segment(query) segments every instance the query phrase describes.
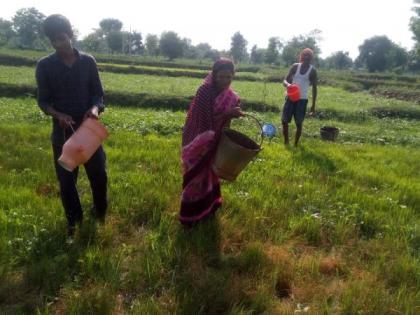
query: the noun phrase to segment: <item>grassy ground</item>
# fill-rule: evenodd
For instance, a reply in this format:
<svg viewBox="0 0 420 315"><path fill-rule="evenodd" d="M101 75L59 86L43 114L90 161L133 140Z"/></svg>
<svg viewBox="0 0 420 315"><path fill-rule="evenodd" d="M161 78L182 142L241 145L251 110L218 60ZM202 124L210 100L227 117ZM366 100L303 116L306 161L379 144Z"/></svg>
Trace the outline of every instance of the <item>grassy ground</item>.
<svg viewBox="0 0 420 315"><path fill-rule="evenodd" d="M415 101L399 101L372 96L365 92L350 93L330 86L320 86L317 119L306 119L301 146L297 149L284 147L280 138L265 142L264 149L235 182L223 184L224 206L215 218L191 231L184 231L177 221L181 181L179 157L181 130L186 114L167 97L181 97L183 102L193 95L202 80L193 78L109 73L103 72L101 76L106 91L115 96L102 119L112 134L105 144L108 164L110 209L106 224L98 227L88 215L73 244L65 243L65 221L54 173L49 139L50 121L39 111L33 98L11 93L12 98L0 97L0 314L297 314L418 314L420 310L420 167L420 108ZM269 106L280 109L284 91L278 83L235 81L234 88L246 101L266 105L251 113L261 121L279 125L279 113L264 112ZM386 89L404 78L407 90L414 93L418 80L413 77L378 76L331 72L327 79L360 84L382 82L380 87ZM24 85L35 87L33 67L12 67L2 65L0 69L0 84L9 87ZM165 110L128 107L126 96L138 97L147 94L153 102L162 98ZM319 136L319 127L333 124L341 129L337 143L323 142ZM89 184L82 171L79 181L79 190L84 210L90 209L91 203ZM253 137L258 138L258 127L247 119L233 122L232 126ZM161 66L199 72L189 68L189 60ZM18 52L22 57L37 58L33 52ZM263 75L277 75L277 71L266 68ZM159 69L161 65L152 63L144 69ZM15 51L0 51L15 56Z"/></svg>
<svg viewBox="0 0 420 315"><path fill-rule="evenodd" d="M340 128L340 136L338 140L341 143L371 143L385 145L392 145L420 147L420 121L415 119L378 118L371 115L361 107L352 117L350 112L344 112L340 114L343 119L339 120L331 118L319 119L306 119L304 133L305 137L319 138L319 128L325 125L333 125ZM163 135L179 135L185 118L185 111L179 111L126 108L110 104L104 119L110 131L128 130L144 135L152 134ZM44 123L50 121L38 109L35 101L31 98L0 98L0 109L2 113L0 117L0 123L18 123ZM267 113L253 112L252 114L262 122L274 123L278 128L280 124L280 113ZM249 129L253 137L259 131L254 122L246 120L241 123L235 122L235 126L244 130ZM354 96L357 102L362 102L364 95L359 93L359 100ZM272 142L279 142L281 138L275 138ZM320 109L324 109L322 104Z"/></svg>
<svg viewBox="0 0 420 315"><path fill-rule="evenodd" d="M285 148L278 138L266 143L261 153L236 182L223 184L224 205L216 218L187 233L176 222L181 182L179 156L181 126L185 117L185 112L159 111L111 106L102 118L112 134L105 144L108 159L110 204L106 226L97 226L88 217L74 244L65 244L65 221L58 194L49 140L50 121L39 112L32 98L0 98L0 281L0 314L36 313L43 314L291 314L307 309L310 314L416 314L420 311L420 232L419 228L420 200L420 145L418 120L380 119L367 114L355 121L307 119L301 148ZM388 107L411 106L403 102L394 103L383 99L365 99L363 94L352 94L324 88L320 104L333 107L339 104L360 104L355 108L344 107L342 111L364 111L376 102L390 102ZM323 142L318 138L319 127L325 123L341 127L338 143ZM91 202L89 186L85 176L81 173L79 187L84 209L89 209ZM261 120L278 124L278 113L253 113ZM245 132L253 133L248 121L234 125ZM103 77L105 84L115 84L119 79Z"/></svg>

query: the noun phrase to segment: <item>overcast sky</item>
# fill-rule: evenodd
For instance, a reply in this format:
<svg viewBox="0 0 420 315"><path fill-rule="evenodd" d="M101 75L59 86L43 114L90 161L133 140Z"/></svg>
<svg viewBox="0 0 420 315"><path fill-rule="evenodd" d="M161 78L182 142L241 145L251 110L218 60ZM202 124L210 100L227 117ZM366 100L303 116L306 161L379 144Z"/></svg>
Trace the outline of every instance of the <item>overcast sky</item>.
<svg viewBox="0 0 420 315"><path fill-rule="evenodd" d="M45 15L60 13L67 16L83 37L99 26L99 21L104 18L116 18L122 21L124 29L141 31L144 38L147 33L160 34L164 31L173 30L183 37L191 38L193 44L206 42L216 49L229 49L231 37L236 31L240 31L248 41L248 51L255 44L259 47L266 47L269 37L275 36L285 41L300 34L306 34L315 28L322 31L322 39L320 46L322 52L321 58L339 50L349 51L352 59L358 56L358 47L366 39L375 35L386 35L393 41L408 49L413 47L412 34L409 28L409 19L414 13L411 9L414 5L414 0L354 0L350 1L330 0L301 0L297 1L271 0L255 0L251 1L223 0L202 1L196 0L150 0L146 1L110 0L75 0L71 1L45 0L0 0L0 17L10 20L18 9L26 7L35 7Z"/></svg>

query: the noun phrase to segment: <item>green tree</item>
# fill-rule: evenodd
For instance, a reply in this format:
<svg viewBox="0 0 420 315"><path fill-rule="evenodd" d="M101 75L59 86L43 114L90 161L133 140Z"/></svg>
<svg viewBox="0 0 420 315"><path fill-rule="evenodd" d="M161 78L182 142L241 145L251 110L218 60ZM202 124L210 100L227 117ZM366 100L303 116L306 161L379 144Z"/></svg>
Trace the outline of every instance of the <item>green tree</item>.
<svg viewBox="0 0 420 315"><path fill-rule="evenodd" d="M155 56L159 55L159 39L157 35L151 34L146 35L145 44L147 54L151 56Z"/></svg>
<svg viewBox="0 0 420 315"><path fill-rule="evenodd" d="M260 64L264 62L266 50L264 49L259 48L255 45L254 45L251 50L250 57L250 62L254 64Z"/></svg>
<svg viewBox="0 0 420 315"><path fill-rule="evenodd" d="M143 54L144 52L144 47L142 34L139 32L134 31L131 35L131 43L132 47L131 48L133 53L138 54Z"/></svg>
<svg viewBox="0 0 420 315"><path fill-rule="evenodd" d="M392 42L388 37L384 36L375 36L365 40L363 44L359 47L359 51L358 62L367 68L369 72L374 72L378 71L380 72L398 67L403 67L406 65L408 58L408 53L401 47Z"/></svg>
<svg viewBox="0 0 420 315"><path fill-rule="evenodd" d="M414 72L420 72L420 56L415 49L413 49L409 52L408 57L408 63L407 61L408 66L408 70Z"/></svg>
<svg viewBox="0 0 420 315"><path fill-rule="evenodd" d="M246 60L248 56L247 49L247 42L240 32L237 32L232 36L231 41L231 45L230 54L235 62L239 62L244 61Z"/></svg>
<svg viewBox="0 0 420 315"><path fill-rule="evenodd" d="M420 0L413 0L416 5L413 9L416 15L411 18L410 21L410 29L413 33L413 39L415 40L416 44L415 46L416 52L419 58L420 58Z"/></svg>
<svg viewBox="0 0 420 315"><path fill-rule="evenodd" d="M108 33L106 37L106 41L111 53L115 53L122 52L123 44L123 33L120 31L112 31Z"/></svg>
<svg viewBox="0 0 420 315"><path fill-rule="evenodd" d="M17 11L12 19L13 24L13 28L16 33L18 46L21 48L34 49L45 49L47 46L47 41L42 31L42 24L45 17L41 12L34 8L24 8Z"/></svg>
<svg viewBox="0 0 420 315"><path fill-rule="evenodd" d="M103 33L105 41L111 53L122 52L123 48L123 34L121 30L124 24L119 20L114 18L107 18L101 20L99 24L102 33Z"/></svg>
<svg viewBox="0 0 420 315"><path fill-rule="evenodd" d="M337 51L325 59L325 67L332 69L347 69L352 67L353 66L353 62L351 58L350 56L349 58L349 52L339 51Z"/></svg>
<svg viewBox="0 0 420 315"><path fill-rule="evenodd" d="M207 43L200 43L194 47L195 51L195 55L197 59L206 59L217 60L219 57L220 59L220 53L218 50L214 49Z"/></svg>
<svg viewBox="0 0 420 315"><path fill-rule="evenodd" d="M104 40L103 35L101 30L98 30L88 35L81 41L81 45L84 50L94 52L104 52L106 49L106 44Z"/></svg>
<svg viewBox="0 0 420 315"><path fill-rule="evenodd" d="M200 43L194 48L196 48L197 56L198 59L205 59L209 58L210 60L213 56L212 53L212 47L207 43Z"/></svg>
<svg viewBox="0 0 420 315"><path fill-rule="evenodd" d="M134 32L124 32L122 33L123 41L123 49L124 53L129 54L143 54L144 50L144 46L142 40L142 36L140 32L132 31Z"/></svg>
<svg viewBox="0 0 420 315"><path fill-rule="evenodd" d="M102 19L99 24L105 36L110 33L112 32L121 31L123 24L120 20L112 18L105 18L107 19Z"/></svg>
<svg viewBox="0 0 420 315"><path fill-rule="evenodd" d="M159 49L162 54L171 60L182 56L184 51L185 43L179 37L176 32L170 31L168 32L163 32L160 38L159 45Z"/></svg>
<svg viewBox="0 0 420 315"><path fill-rule="evenodd" d="M208 58L214 61L215 61L221 57L221 52L216 49L212 49L209 53L206 58Z"/></svg>
<svg viewBox="0 0 420 315"><path fill-rule="evenodd" d="M1 18L0 19L0 46L4 46L7 45L9 41L15 34L12 27L14 25L9 21L5 20Z"/></svg>
<svg viewBox="0 0 420 315"><path fill-rule="evenodd" d="M408 61L408 54L407 50L394 43L393 43L391 51L390 51L388 56L389 60L389 68L402 71L406 69Z"/></svg>
<svg viewBox="0 0 420 315"><path fill-rule="evenodd" d="M198 54L195 46L193 45L191 40L187 38L182 38L181 41L183 45L182 52L182 56L186 58L192 59L196 59L198 56Z"/></svg>
<svg viewBox="0 0 420 315"><path fill-rule="evenodd" d="M265 55L265 62L270 64L277 63L279 59L280 55L280 49L282 48L282 44L280 40L276 37L270 37L269 40L268 46Z"/></svg>
<svg viewBox="0 0 420 315"><path fill-rule="evenodd" d="M317 56L319 56L321 52L320 47L319 49L318 43L321 39L321 32L318 30L312 30L309 34L305 35L301 35L294 37L289 41L285 45L282 52L282 58L286 64L292 64L298 62L298 58L301 51L305 48L309 48L313 50L315 55L315 63L317 63Z"/></svg>

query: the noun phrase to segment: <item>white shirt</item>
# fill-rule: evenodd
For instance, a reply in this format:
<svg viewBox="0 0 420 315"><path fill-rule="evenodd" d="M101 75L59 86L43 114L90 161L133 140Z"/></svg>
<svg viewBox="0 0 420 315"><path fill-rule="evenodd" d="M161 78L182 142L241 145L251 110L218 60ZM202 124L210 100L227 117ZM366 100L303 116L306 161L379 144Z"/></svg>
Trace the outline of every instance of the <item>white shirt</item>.
<svg viewBox="0 0 420 315"><path fill-rule="evenodd" d="M291 83L299 85L300 89L300 99L308 99L308 92L310 84L309 76L313 67L314 66L310 65L306 73L302 74L300 73L302 63L299 63L296 72L293 77L293 82Z"/></svg>

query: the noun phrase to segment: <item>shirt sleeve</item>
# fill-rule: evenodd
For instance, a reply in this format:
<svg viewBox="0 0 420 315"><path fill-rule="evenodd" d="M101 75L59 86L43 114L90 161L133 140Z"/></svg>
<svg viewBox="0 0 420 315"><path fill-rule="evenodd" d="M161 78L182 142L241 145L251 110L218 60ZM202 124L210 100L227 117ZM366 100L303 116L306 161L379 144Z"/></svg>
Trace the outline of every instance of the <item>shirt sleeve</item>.
<svg viewBox="0 0 420 315"><path fill-rule="evenodd" d="M37 93L38 107L45 112L50 105L51 107L51 91L48 84L47 74L45 70L45 68L42 63L38 62L36 67L36 71L35 75L37 84Z"/></svg>
<svg viewBox="0 0 420 315"><path fill-rule="evenodd" d="M90 64L90 84L91 100L91 104L92 106L97 105L99 109L99 112L103 112L105 108L104 99L104 93L97 66L95 59L92 57Z"/></svg>

